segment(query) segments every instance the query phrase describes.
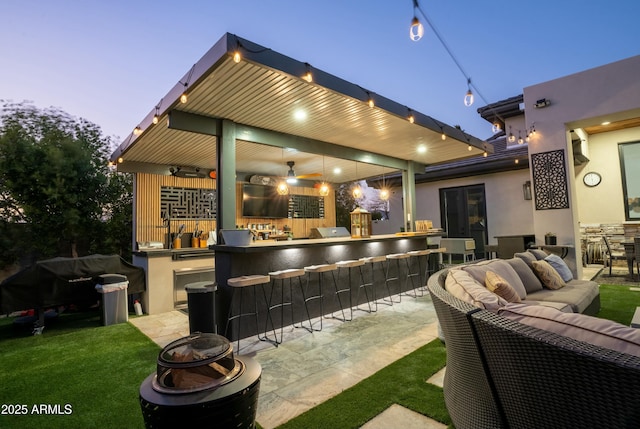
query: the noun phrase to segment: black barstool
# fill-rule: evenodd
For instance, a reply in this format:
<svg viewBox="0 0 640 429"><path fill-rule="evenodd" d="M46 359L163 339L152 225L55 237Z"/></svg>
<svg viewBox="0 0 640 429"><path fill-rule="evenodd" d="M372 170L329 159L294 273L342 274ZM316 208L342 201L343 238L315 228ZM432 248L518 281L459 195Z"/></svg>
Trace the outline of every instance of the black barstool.
<svg viewBox="0 0 640 429"><path fill-rule="evenodd" d="M385 281L388 289L390 283L397 281L399 290L398 297L398 301L392 301L400 303L401 301L402 294L406 293L402 286L403 281L402 276L402 269L400 261L403 260L405 267L407 273L404 279L405 287L411 277L409 277L410 269L408 262L410 257L407 253L397 253L395 254L390 254L386 255L387 263L386 277ZM391 274L391 269L394 261L395 262L396 272L396 276L392 277Z"/></svg>
<svg viewBox="0 0 640 429"><path fill-rule="evenodd" d="M237 340L237 350L239 353L240 345L240 319L243 317L252 316L255 318L256 328L258 332L258 338L262 341L266 341L266 336L260 336L258 317L258 301L256 287L261 286L262 291L265 302L267 304L266 293L263 287L271 281L269 275L249 275L238 277L227 279L227 285L232 288L232 293L225 330L225 337L229 338L228 331L232 321L238 319ZM244 290L251 288L255 297L253 301L254 305L251 311L244 313L242 307ZM238 311L234 313L234 306L238 306ZM267 315L267 324L270 319L269 313ZM275 329L271 320L272 327L275 335Z"/></svg>
<svg viewBox="0 0 640 429"><path fill-rule="evenodd" d="M417 250L407 252L410 256L410 261L409 265L415 269L417 264L417 271L411 270L409 275L412 279L412 287L413 285L413 277L418 277L419 282L419 286L414 289L416 297L419 296L424 296L425 288L429 273L429 255L431 254L431 250L427 249ZM423 271L421 261L424 260L425 267Z"/></svg>

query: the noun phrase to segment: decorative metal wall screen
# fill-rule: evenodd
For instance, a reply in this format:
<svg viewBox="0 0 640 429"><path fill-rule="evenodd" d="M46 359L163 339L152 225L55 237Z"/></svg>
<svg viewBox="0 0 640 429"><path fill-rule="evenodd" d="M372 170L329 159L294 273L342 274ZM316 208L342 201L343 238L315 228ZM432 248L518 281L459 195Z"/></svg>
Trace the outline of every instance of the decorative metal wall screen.
<svg viewBox="0 0 640 429"><path fill-rule="evenodd" d="M535 202L536 210L559 209L569 208L569 201L565 162L564 157L564 150L557 150L553 151L531 154L534 185Z"/></svg>
<svg viewBox="0 0 640 429"><path fill-rule="evenodd" d="M324 219L324 197L317 197L305 195L290 195L289 204L289 211L288 218Z"/></svg>
<svg viewBox="0 0 640 429"><path fill-rule="evenodd" d="M173 219L194 219L205 218L210 219L216 217L216 191L213 189L204 189L162 186L160 191L161 195L160 203L161 217L165 217L169 216Z"/></svg>

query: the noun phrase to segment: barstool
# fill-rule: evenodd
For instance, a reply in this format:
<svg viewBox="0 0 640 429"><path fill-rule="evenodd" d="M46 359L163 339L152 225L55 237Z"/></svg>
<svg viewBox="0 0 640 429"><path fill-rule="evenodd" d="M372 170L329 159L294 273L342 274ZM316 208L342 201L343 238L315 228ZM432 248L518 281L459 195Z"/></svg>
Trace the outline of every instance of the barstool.
<svg viewBox="0 0 640 429"><path fill-rule="evenodd" d="M336 317L332 313L332 317L342 321L350 321L353 319L352 296L351 283L352 285L352 270L357 267L359 269L360 277L360 283L357 290L364 283L361 268L364 264L364 262L359 260L346 260L344 261L339 261L335 263L338 269L338 278L335 291L335 294L338 300L342 314L342 318ZM348 282L345 288L337 285L340 283L340 268L344 269L344 268L348 269ZM348 307L344 305L341 296L346 293L347 294L348 300ZM349 318L346 318L345 311L348 308L349 312Z"/></svg>
<svg viewBox="0 0 640 429"><path fill-rule="evenodd" d="M370 282L366 282L361 286L366 288L370 286L372 290L373 302L374 310L371 310L371 302L369 305L371 311L375 312L378 308L378 300L376 295L375 268L375 264L379 263L384 273L384 263L386 260L386 256L382 255L383 256L378 256L366 257L360 258L360 261L364 261L365 265L370 267ZM388 302L383 299L383 303L388 305L392 305L392 302ZM390 296L390 290L387 287L387 291Z"/></svg>
<svg viewBox="0 0 640 429"><path fill-rule="evenodd" d="M409 261L410 255L406 253L398 253L394 254L390 254L386 255L387 263L386 277L385 281L388 289L390 282L397 281L399 286L398 301L393 302L401 302L401 297L404 292L402 286L401 273L402 271L400 263L400 260L404 260L406 265L407 275L404 281L406 285L409 280L410 269L408 261ZM397 272L395 277L390 277L392 261L396 261L396 268Z"/></svg>
<svg viewBox="0 0 640 429"><path fill-rule="evenodd" d="M280 308L280 338L279 340L274 328L274 340L268 339L267 321L265 324L265 336L266 340L271 342L277 346L283 342L283 331L285 323L284 318L284 308L289 306L291 319L291 325L294 325L292 283L293 279L297 278L300 289L302 289L302 282L301 277L305 275L304 269L287 269L279 271L270 272L269 275L272 281L267 310L273 325L273 311ZM278 285L278 280L280 280L280 298L279 302L273 303L274 295ZM288 300L285 299L285 285L288 285ZM306 317L309 318L308 312Z"/></svg>
<svg viewBox="0 0 640 429"><path fill-rule="evenodd" d="M225 330L225 337L229 338L228 331L232 321L238 318L237 341L238 341L237 352L240 348L241 329L240 318L248 316L254 316L258 333L258 338L263 342L267 337L261 337L259 332L258 309L258 301L256 287L260 284L266 304L266 293L263 286L271 281L269 275L249 275L239 277L231 278L227 280L227 285L232 288L232 293ZM252 287L254 295L254 307L252 312L242 313L243 294L244 290L249 287ZM238 306L239 308L236 314L233 313L235 301L239 301ZM273 328L273 322L271 321L273 330L275 335L275 328ZM238 299L236 291L240 291ZM268 321L270 318L269 313L267 315Z"/></svg>
<svg viewBox="0 0 640 429"><path fill-rule="evenodd" d="M312 274L318 274L318 286L317 293L309 296L305 293L305 289L303 289L303 298L306 312L308 316L309 328L304 327L301 322L302 326L310 332L315 331L321 331L323 326L324 310L323 302L324 300L324 278L326 273L330 273L334 284L334 287L337 291L337 286L334 272L338 270L336 264L322 264L318 265L315 265L304 267L304 271L307 273L306 288L308 294L310 291L311 278ZM313 328L313 323L310 316L310 312L308 307L308 303L319 299L320 307L320 315L319 319L320 325L320 329Z"/></svg>
<svg viewBox="0 0 640 429"><path fill-rule="evenodd" d="M416 260L417 264L417 272L410 271L410 276L418 276L420 283L419 287L416 289L416 296L424 296L425 286L427 282L429 275L429 255L431 254L431 250L427 249L417 250L407 252L411 257L410 261ZM421 262L424 258L425 266L423 271ZM411 263L408 265L412 265ZM413 279L412 284L413 286Z"/></svg>

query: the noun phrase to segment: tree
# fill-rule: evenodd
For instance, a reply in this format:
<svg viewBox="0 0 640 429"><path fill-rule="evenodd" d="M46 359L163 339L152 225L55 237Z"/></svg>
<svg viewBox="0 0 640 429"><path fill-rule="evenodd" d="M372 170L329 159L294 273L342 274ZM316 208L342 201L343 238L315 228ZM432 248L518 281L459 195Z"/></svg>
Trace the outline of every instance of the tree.
<svg viewBox="0 0 640 429"><path fill-rule="evenodd" d="M130 206L127 223L127 212L124 206L131 197L131 179L110 170L107 163L111 139L103 136L99 127L81 118L75 118L55 108L40 110L31 105L22 103L4 103L0 116L0 219L9 224L23 223L29 226L32 247L31 251L38 256L46 257L62 255L78 256L81 243L88 250L97 250L106 245L105 249L113 251L113 243L104 242L117 222L130 233Z"/></svg>

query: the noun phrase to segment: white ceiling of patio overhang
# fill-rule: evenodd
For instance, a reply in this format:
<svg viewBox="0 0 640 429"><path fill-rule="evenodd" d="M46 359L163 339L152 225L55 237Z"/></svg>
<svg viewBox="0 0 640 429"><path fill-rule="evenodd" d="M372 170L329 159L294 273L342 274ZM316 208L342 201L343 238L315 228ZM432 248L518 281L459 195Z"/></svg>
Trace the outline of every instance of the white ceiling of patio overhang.
<svg viewBox="0 0 640 429"><path fill-rule="evenodd" d="M141 165L153 165L168 169L171 165L212 170L216 168L216 136L172 129L167 126L167 117L173 109L210 118L229 120L242 125L243 129L268 130L296 137L297 150L254 144L250 134L237 136L236 171L264 175L285 175L288 169L286 161L294 161L296 174L328 173L339 165L344 173L336 181L346 181L358 178L376 176L390 171L382 160L410 160L424 165L440 163L493 151L493 146L464 132L351 83L231 34L225 34L162 99L138 125L142 132L137 136L132 133L111 156L112 162L122 158L121 171L134 171ZM305 149L307 141L329 143L320 151L317 144L308 153ZM301 76L309 69L314 77L312 82L304 81ZM188 102L183 104L178 100L186 87ZM241 52L242 59L238 64L232 59L235 51ZM296 119L295 113L303 110L306 116L304 120ZM154 126L152 119L157 110L160 120ZM369 108L368 97L374 98L375 106ZM415 117L414 124L407 119L410 113ZM419 145L426 149L423 153L418 151Z"/></svg>

